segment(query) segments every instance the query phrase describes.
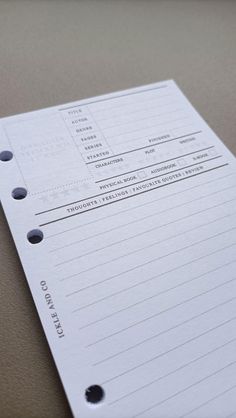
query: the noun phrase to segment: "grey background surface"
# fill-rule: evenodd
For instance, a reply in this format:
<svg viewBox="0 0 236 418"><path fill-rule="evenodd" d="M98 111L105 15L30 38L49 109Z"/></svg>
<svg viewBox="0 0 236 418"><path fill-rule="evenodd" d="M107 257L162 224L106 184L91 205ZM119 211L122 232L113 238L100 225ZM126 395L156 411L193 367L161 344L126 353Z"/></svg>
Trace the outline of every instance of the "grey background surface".
<svg viewBox="0 0 236 418"><path fill-rule="evenodd" d="M189 1L93 0L76 1L70 0L28 0L0 0L0 117L75 100L143 84L174 78L197 109L230 149L236 154L236 10L236 1ZM28 417L37 418L72 417L48 347L4 217L0 210L0 364L0 418Z"/></svg>

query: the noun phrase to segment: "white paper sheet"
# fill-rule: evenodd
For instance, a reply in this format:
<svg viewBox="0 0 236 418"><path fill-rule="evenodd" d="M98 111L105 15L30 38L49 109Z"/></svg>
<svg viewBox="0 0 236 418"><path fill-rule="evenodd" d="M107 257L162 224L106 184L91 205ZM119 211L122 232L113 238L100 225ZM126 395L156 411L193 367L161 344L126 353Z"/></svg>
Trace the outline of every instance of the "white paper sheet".
<svg viewBox="0 0 236 418"><path fill-rule="evenodd" d="M25 273L74 416L81 418L197 418L236 417L236 165L234 157L196 112L172 80L2 119L0 130L0 197ZM31 244L34 230L38 231L39 243Z"/></svg>

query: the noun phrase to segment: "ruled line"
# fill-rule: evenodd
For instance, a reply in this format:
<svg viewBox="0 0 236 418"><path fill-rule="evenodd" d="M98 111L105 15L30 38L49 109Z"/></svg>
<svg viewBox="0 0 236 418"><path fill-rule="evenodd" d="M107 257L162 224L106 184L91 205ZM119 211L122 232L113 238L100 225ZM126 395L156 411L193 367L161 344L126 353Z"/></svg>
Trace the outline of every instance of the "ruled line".
<svg viewBox="0 0 236 418"><path fill-rule="evenodd" d="M140 286L148 282L155 280L164 276L185 266L191 264L196 260L190 262L173 269L164 272L158 275L152 276L149 278L122 289L116 292L114 292L102 298L96 300L90 304L86 305L86 307L92 306L93 305L97 303L103 302L103 301L123 293ZM203 276L206 274L213 272L211 271L215 271L219 268L227 266L231 264L232 263L236 262L236 259L229 262L218 267L213 270L209 270L208 272L203 274L199 276L197 276L190 280L183 282L179 285L177 285L162 292L160 294L167 292L184 284L188 282L190 282ZM66 297L72 296L74 293L78 293L83 290L81 290L81 289L74 292L72 292L66 295ZM204 258L208 257L209 255L208 253ZM223 250L221 248L218 252ZM212 253L209 254L212 255ZM199 260L198 258L197 261Z"/></svg>
<svg viewBox="0 0 236 418"><path fill-rule="evenodd" d="M87 345L86 348L94 346L98 344L122 333L137 326L146 322L163 314L164 313L172 311L174 309L186 304L187 303L213 291L235 281L236 279L236 278L233 278L212 288L193 296L192 297L178 303L149 316L141 320L137 321L130 325L122 328L121 329L106 336L98 339ZM88 328L89 325L86 325L78 329L83 329ZM104 320L104 319L108 319L108 315L107 317L101 319L100 322ZM132 308L132 306L131 306L127 308L127 310ZM115 315L111 315L109 317L113 316Z"/></svg>
<svg viewBox="0 0 236 418"><path fill-rule="evenodd" d="M180 204L153 214L150 214L144 217L136 219L136 220L128 222L98 233L76 241L67 244L50 250L50 252L53 252L61 250L88 240L93 239L97 237L116 230L124 227L129 226L142 221L148 219L158 216L163 213L167 213L168 212L202 199L207 198L214 195L226 190L234 189L236 186L232 186L210 193ZM200 211L193 212L193 213L177 219L168 223L157 226L156 228L152 228L152 230L158 228L164 227L176 222L187 218L203 212L214 208L226 203L228 203L232 200L228 200ZM109 244L109 247L120 242L124 242L123 241L117 241L113 244L113 243ZM138 235L138 234L129 237L132 238ZM130 238L125 238L126 241ZM102 248L107 248L105 247L99 247ZM231 199L234 200L236 199Z"/></svg>
<svg viewBox="0 0 236 418"><path fill-rule="evenodd" d="M185 180L213 171L217 169L225 167L229 165L229 163L226 163L219 166L214 167L210 169L202 171L186 177L178 179L169 183L159 185L150 189L141 191L141 192L124 197L121 199L115 200L102 205L98 206L73 214L49 221L39 225L41 227L70 218L76 216L101 208L105 206L108 206L115 203L123 201L129 198L137 197L139 195L162 188L163 187L169 186L179 182ZM59 208L54 208L46 211L47 212L54 210ZM36 216L41 214L42 213L38 213L34 215ZM114 193L115 190L110 191ZM108 192L103 193L107 195ZM124 186L123 188L124 188L128 186ZM154 178L150 179L153 180Z"/></svg>
<svg viewBox="0 0 236 418"><path fill-rule="evenodd" d="M186 280L177 285L174 286L157 293L153 294L149 297L143 299L131 306L136 306L136 304L142 303L148 300L150 300L182 286L198 279L208 274L216 271L222 268L223 267L233 264L236 260L236 259L221 265L220 266L206 272L191 279ZM140 284L140 282L128 287L108 295L102 298L94 300L94 301L86 305L84 305L79 308L72 311L73 312L81 311L97 304L113 297L119 295L143 284L143 280ZM69 293L71 294L66 295L67 297L72 295L76 292ZM155 276L154 275L153 280L157 278L159 276Z"/></svg>
<svg viewBox="0 0 236 418"><path fill-rule="evenodd" d="M114 192L120 190L130 187L132 187L138 184L148 182L146 181L151 181L157 178L165 176L176 172L181 171L194 166L203 164L207 162L212 161L217 159L222 158L222 155L218 155L218 156L213 157L200 162L199 161L195 163L187 165L171 171L165 173L159 174L155 176L147 178L144 179L134 183L120 187L119 188L104 192L94 197L98 197L102 195L107 194L110 192ZM89 200L87 199L82 199L85 200ZM187 178L191 177L189 176L190 177L185 177ZM173 183L168 183L171 184ZM103 205L99 206L100 207ZM96 208L91 208L94 209Z"/></svg>
<svg viewBox="0 0 236 418"><path fill-rule="evenodd" d="M105 98L101 99L92 100L88 101L86 99L86 103L83 103L66 107L64 107L60 109L57 110L62 111L75 108L78 107L86 106L91 104L104 102L105 101L109 101L121 98L121 97L132 96L137 94L141 94L150 91L158 90L161 89L166 88L169 86L167 85L161 85L163 86L149 88L138 91L131 91L128 93L119 94L119 95Z"/></svg>
<svg viewBox="0 0 236 418"><path fill-rule="evenodd" d="M167 350L144 362L129 369L102 382L102 386L121 377L135 370L140 367L160 358L175 351L196 340L220 328L225 325L230 323L236 319L236 316L234 316L225 321L221 322L221 323L216 325L193 337L179 344L174 346ZM233 300L236 298L233 298L228 301L225 302L228 302ZM215 310L218 306L217 304L214 308ZM224 304L219 304L219 306L220 306Z"/></svg>
<svg viewBox="0 0 236 418"><path fill-rule="evenodd" d="M185 116L187 117L183 117L166 121L161 123L155 123L154 125L150 126L146 126L146 127L133 130L124 132L124 133L114 135L110 135L106 137L106 140L109 140L113 138L122 137L125 135L137 132L147 131L147 129L150 129L155 128L159 126L170 124L170 123L184 120L189 119L189 116ZM153 144L154 145L150 145L139 148L137 148L133 151L136 151L147 148L151 146L156 146L160 144ZM103 158L105 159L118 156L118 155L122 155L128 153L126 152L115 155L111 155L110 157ZM104 159L99 160L95 160L87 163L85 164L89 164L101 161ZM176 128L172 127L171 127L172 130ZM161 144L165 142L164 141L160 143ZM170 139L169 141L165 141L167 142L171 141Z"/></svg>
<svg viewBox="0 0 236 418"><path fill-rule="evenodd" d="M163 98L170 98L170 101L166 103L164 99L164 106L168 106L174 103L175 104L179 102L175 99L173 99L173 94L161 94L159 93L158 95L147 98L146 99L128 103L123 103L122 105L114 106L109 106L109 108L106 108L92 109L92 113L96 114L96 119L99 120L97 121L110 119L110 117L108 118L97 118L97 116L100 112L104 116L104 112L108 112L113 117L119 118L120 114L119 112L118 115L116 111L117 109L120 113L119 109L121 109L125 111L121 113L126 115L127 111L125 108L128 108L128 114L137 112L135 111L130 112L129 108L134 108L134 105L137 109L136 105L140 106L140 110L138 111L142 111L144 105L145 105L145 109L151 109L157 105L157 106L162 107L163 105ZM146 104L152 103L150 102L154 102L154 106L151 104L150 106L146 106ZM111 110L115 110L112 113Z"/></svg>
<svg viewBox="0 0 236 418"><path fill-rule="evenodd" d="M146 103L155 102L160 107L162 107L163 103L163 98L167 98L165 97L171 98L171 101L166 103L166 106L170 105L174 103L178 103L178 101L174 100L173 99L173 94L158 94L158 96L154 96L151 98L147 98L147 99L136 102L135 101L135 106L139 105L140 107L140 112L143 108L143 105L145 105L145 109L151 109L155 106L152 106L146 107ZM132 108L133 110L134 102L129 102L131 103L125 103L121 105L115 106L109 106L109 108L100 108L95 110L90 108L89 111L96 115L96 120L100 121L101 120L106 120L111 118L97 118L97 114L101 113L104 114L104 112L109 112L109 115L117 115L116 109L117 111L119 109ZM110 112L110 110L114 110L116 112ZM124 114L128 113L126 109ZM118 118L120 114L118 114L117 118ZM130 113L134 113L129 111L128 111Z"/></svg>
<svg viewBox="0 0 236 418"><path fill-rule="evenodd" d="M159 116L167 115L173 113L179 112L185 110L181 108L177 109L179 108L160 113L155 113L157 114L151 115L149 113L149 116L141 118L138 118L138 122L145 120L152 119L154 119ZM135 124L137 123L137 119L129 121L128 121L113 125L104 127L101 128L99 124L98 126L100 131L102 132L105 130L114 129L114 128L130 124ZM97 124L97 123L101 121L99 119L98 121L93 117L95 123ZM150 127L148 126L147 126L146 129ZM169 121L165 122L163 123L169 123L167 122ZM123 133L126 134L126 132ZM171 123L171 120L170 121Z"/></svg>
<svg viewBox="0 0 236 418"><path fill-rule="evenodd" d="M172 100L168 102L163 101L159 99L163 97L171 97L169 94L167 95L159 95L157 101L157 96L153 99L143 100L142 102L138 102L140 108L136 107L136 110L134 110L130 111L130 110L122 112L117 114L117 112L113 113L114 112L110 112L111 109L118 109L122 108L122 109L126 106L132 107L133 110L133 104L128 104L109 108L109 116L110 115L112 115L108 117L98 118L96 115L96 121L101 122L106 121L112 119L118 119L124 116L131 115L138 113L143 113L143 104L146 103L154 102L154 105L146 106L145 104L145 110L147 113L151 110L156 109L162 109L162 108L167 106L167 107L177 103L179 102L176 100ZM104 113L104 109L102 110L92 110L92 115L99 113ZM137 106L137 103L134 105ZM105 108L105 112L107 111ZM90 111L91 113L91 108Z"/></svg>
<svg viewBox="0 0 236 418"><path fill-rule="evenodd" d="M192 260L189 262L180 265L169 270L165 271L160 274L156 276L152 276L149 278L137 283L138 284L132 285L135 287L148 282L159 278L174 271L175 271L192 264L196 262L216 254L223 251L223 250L228 249L236 245L236 243L233 243L233 244L226 246L205 255ZM124 272L122 272L102 280L103 281L93 283L93 284L88 285L78 290L77 289L77 293L81 292L94 287L99 286L99 285L118 277L123 274L128 273L134 269L132 268L123 273Z"/></svg>
<svg viewBox="0 0 236 418"><path fill-rule="evenodd" d="M55 264L55 267L65 264L69 263L95 253L111 247L118 244L123 243L137 237L142 236L150 232L154 231L172 224L200 213L202 213L220 206L224 205L225 203L229 203L236 200L236 196L235 198L229 200L213 206L183 217L165 224L150 228L146 230L131 236L99 248L95 249L83 254L63 261L59 263ZM155 241L151 244L135 250L119 257L119 258L115 258L115 260L120 258L121 257L125 257L136 253L145 249L150 248L150 246L156 245L159 243L167 241L170 239L175 238L205 225L210 224L227 217L234 216L235 212L217 218L212 221L208 221L207 223L201 224L193 228L171 236L164 240ZM113 261L114 259L109 260Z"/></svg>
<svg viewBox="0 0 236 418"><path fill-rule="evenodd" d="M155 176L148 179L145 179L138 182L115 189L104 192L91 196L75 201L65 204L49 209L36 213L35 216L36 216L53 211L57 209L64 208L62 207L70 206L74 204L83 202L87 200L99 197L112 191L112 192L125 188L132 186L136 184L142 183L149 180L153 179L157 177L163 176L164 174L160 174L162 175ZM195 163L195 165L200 164L206 162L210 161L209 160L205 160L205 161ZM216 159L222 157L222 155L219 155L219 156L209 159L211 160ZM181 167L178 169L179 171L186 168L190 167L191 166L187 166L185 167ZM181 154L178 158L177 156L176 159L181 158L182 158ZM170 174L165 172L165 175ZM107 157L110 158L112 157Z"/></svg>
<svg viewBox="0 0 236 418"><path fill-rule="evenodd" d="M227 393L231 391L236 388L236 384L234 385L213 397L209 399L203 403L199 405L195 408L194 408L183 415L182 415L178 418L183 418L187 416L193 412L194 412L198 410L202 407L207 405L213 401L218 399L223 396Z"/></svg>
<svg viewBox="0 0 236 418"><path fill-rule="evenodd" d="M125 349L115 353L100 360L93 364L93 366L96 366L108 361L113 360L113 359L140 346L156 339L163 335L164 335L174 330L179 328L188 323L196 319L201 317L214 310L231 302L236 299L236 297L233 297L219 304L213 306L204 311L199 314L193 316L181 322L155 334L152 336L140 341L137 343L130 346Z"/></svg>
<svg viewBox="0 0 236 418"><path fill-rule="evenodd" d="M152 147L152 148L163 144L177 140L185 137L188 136L196 135L202 132L203 131L198 131L190 134L188 134L174 138L159 142L159 143L147 145L142 147L137 148L117 154L114 154L107 157L105 157L101 159L91 161L86 163L86 165L88 165L99 162L105 160L117 157L123 155L141 150ZM126 132L126 133L113 136L109 136L109 139L112 138L119 136L123 136L128 133L139 132L143 130L147 130L147 127L145 128L133 131ZM180 118L182 119L178 119L166 122L164 123L166 124L170 122L176 121L184 119L188 119L186 118ZM148 128L152 128L157 126L159 125L153 125L152 127L148 127Z"/></svg>
<svg viewBox="0 0 236 418"><path fill-rule="evenodd" d="M145 166L120 174L110 177L96 181L94 182L96 183L100 183L105 181L108 180L119 177L135 172L137 172L144 169L152 167L157 165L164 164L171 161L178 160L187 156L191 155L208 150L214 148L215 148L215 146L211 146L200 150L194 151L190 153L184 154L177 157L173 158L163 161L149 165Z"/></svg>
<svg viewBox="0 0 236 418"><path fill-rule="evenodd" d="M109 405L113 405L118 402L119 402L124 399L131 396L136 393L152 385L153 384L158 382L165 378L170 376L185 368L206 357L216 352L236 341L236 337L222 344L202 355L197 357L194 359L175 369L166 374L163 375L157 378L146 384L141 386L134 390L116 399L111 402L109 402ZM184 415L178 418L182 418L186 415ZM236 385L233 386L236 387Z"/></svg>
<svg viewBox="0 0 236 418"><path fill-rule="evenodd" d="M147 140L149 144L151 139L152 140L161 137L165 135L169 137L170 139L171 135L171 134L166 131L161 130L161 131L148 134L140 136L133 136L132 139L126 139L125 136L123 137L125 140L117 142L117 140L114 142L113 140L113 145L117 146L129 143L130 142L134 143L142 140L145 144ZM192 130L195 126L191 123L185 124L187 123L184 124L175 126L172 130L173 131L180 129L184 129L187 131L191 128ZM164 139L160 140L159 145L163 144L162 140ZM172 139L167 140L172 142ZM156 142L152 142L153 145Z"/></svg>
<svg viewBox="0 0 236 418"><path fill-rule="evenodd" d="M198 241L174 251L164 255L150 260L146 263L141 264L134 267L133 270L140 267L151 263L182 251L200 243L204 242L210 239L214 238L223 234L231 231L235 229L236 227L234 227L229 229L212 236L208 237L205 239ZM90 267L75 274L73 277L93 270L97 268L111 263L112 262L116 261L121 258L125 257L125 255L124 255L109 260L105 262L97 264L97 265ZM71 278L72 276L71 275L61 279L59 280L63 281ZM190 230L180 234L178 235L183 235L187 232L188 232L192 231ZM143 247L140 251L146 248L148 247ZM197 229L197 227L196 227L191 230L193 230ZM171 238L168 238L168 239L164 241L167 241ZM131 253L127 254L126 255L127 256L131 254ZM155 243L158 244L159 242ZM209 221L208 224L210 223Z"/></svg>
<svg viewBox="0 0 236 418"><path fill-rule="evenodd" d="M231 362L225 366L219 369L218 369L212 373L201 379L188 386L187 387L176 392L172 395L168 397L161 401L154 404L150 407L143 410L134 416L132 417L135 418L141 415L146 412L147 412L168 401L183 393L206 380L216 375L222 371L230 367L236 363L236 361L233 361Z"/></svg>
<svg viewBox="0 0 236 418"><path fill-rule="evenodd" d="M96 223L105 219L111 218L124 213L132 211L135 209L147 206L153 203L161 201L174 196L179 195L194 189L199 188L208 184L214 183L214 184L223 179L230 177L236 173L231 173L224 176L219 177L219 178L202 183L191 187L184 190L169 194L161 198L155 199L140 205L133 206L115 213L99 218L83 224L81 225L76 225L75 227L71 228L46 236L45 239L49 239L62 234L81 228L85 227L92 224ZM225 189L221 189L222 191L227 190L227 188L223 188ZM229 187L235 187L235 185L231 186Z"/></svg>

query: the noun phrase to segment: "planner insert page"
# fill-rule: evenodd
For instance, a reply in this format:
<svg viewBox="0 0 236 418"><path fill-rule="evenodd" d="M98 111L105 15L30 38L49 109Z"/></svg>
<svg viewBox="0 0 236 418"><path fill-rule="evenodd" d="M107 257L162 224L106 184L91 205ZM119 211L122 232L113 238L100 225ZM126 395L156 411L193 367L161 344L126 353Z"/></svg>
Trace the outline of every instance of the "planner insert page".
<svg viewBox="0 0 236 418"><path fill-rule="evenodd" d="M1 119L0 136L0 197L37 309L74 416L80 418L217 418L236 417L236 162L233 156L194 109L172 80Z"/></svg>

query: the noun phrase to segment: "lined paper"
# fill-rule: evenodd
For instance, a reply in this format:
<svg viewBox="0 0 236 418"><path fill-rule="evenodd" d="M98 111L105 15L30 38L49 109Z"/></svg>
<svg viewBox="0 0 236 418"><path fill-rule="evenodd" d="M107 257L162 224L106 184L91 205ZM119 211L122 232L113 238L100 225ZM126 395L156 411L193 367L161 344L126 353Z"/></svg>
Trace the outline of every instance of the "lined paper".
<svg viewBox="0 0 236 418"><path fill-rule="evenodd" d="M236 416L236 173L235 158L197 113L172 80L2 119L0 134L1 201L39 314L74 416L78 417L117 418L228 418ZM96 384L102 391L102 396L94 403L86 396ZM24 198L15 197L19 188L28 192ZM38 236L40 242L32 243L32 234Z"/></svg>

